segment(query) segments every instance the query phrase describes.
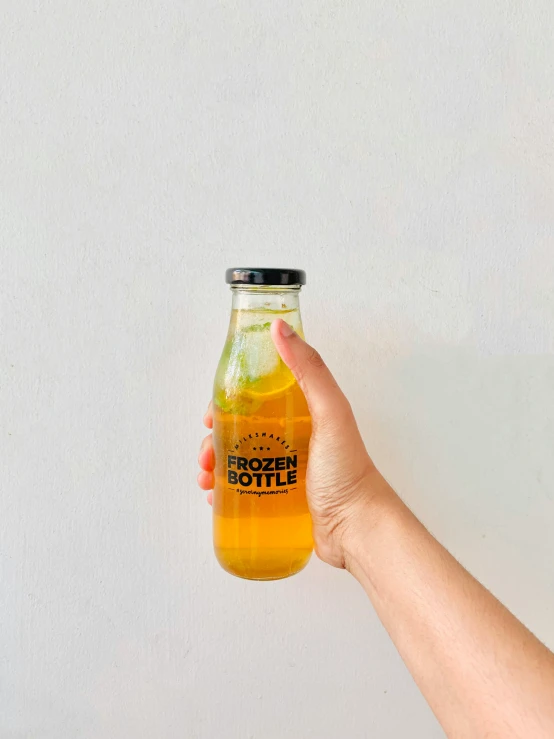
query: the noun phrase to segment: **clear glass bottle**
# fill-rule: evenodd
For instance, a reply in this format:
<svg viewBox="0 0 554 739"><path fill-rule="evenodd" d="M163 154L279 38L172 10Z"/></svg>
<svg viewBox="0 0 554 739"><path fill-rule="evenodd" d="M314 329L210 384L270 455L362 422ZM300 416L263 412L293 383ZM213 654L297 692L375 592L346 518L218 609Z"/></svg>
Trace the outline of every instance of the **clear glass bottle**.
<svg viewBox="0 0 554 739"><path fill-rule="evenodd" d="M270 323L277 318L285 320L303 337L298 295L306 275L302 270L277 269L228 269L225 280L231 284L232 296L231 318L226 341L216 374L213 399L214 420L213 435L216 463L213 499L213 528L215 553L222 568L236 576L257 580L269 580L287 577L301 570L308 563L313 547L310 517L306 500L305 481L311 421L304 396L290 371L278 355L270 335Z"/></svg>

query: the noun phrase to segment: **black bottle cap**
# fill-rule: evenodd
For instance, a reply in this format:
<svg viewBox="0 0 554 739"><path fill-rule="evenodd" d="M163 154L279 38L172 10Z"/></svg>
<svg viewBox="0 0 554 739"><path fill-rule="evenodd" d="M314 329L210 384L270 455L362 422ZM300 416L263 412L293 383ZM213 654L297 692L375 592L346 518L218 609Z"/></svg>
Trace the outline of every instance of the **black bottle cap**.
<svg viewBox="0 0 554 739"><path fill-rule="evenodd" d="M230 268L226 270L226 282L230 284L239 285L266 285L270 286L279 285L306 285L306 271L295 269L265 268Z"/></svg>

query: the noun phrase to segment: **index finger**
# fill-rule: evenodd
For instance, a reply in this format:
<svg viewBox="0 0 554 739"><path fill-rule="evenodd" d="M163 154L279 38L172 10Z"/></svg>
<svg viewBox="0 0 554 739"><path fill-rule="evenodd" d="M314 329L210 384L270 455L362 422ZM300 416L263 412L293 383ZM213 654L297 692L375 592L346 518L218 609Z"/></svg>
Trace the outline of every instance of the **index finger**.
<svg viewBox="0 0 554 739"><path fill-rule="evenodd" d="M213 427L213 406L212 401L209 402L208 408L203 418L203 422L206 427L210 429Z"/></svg>

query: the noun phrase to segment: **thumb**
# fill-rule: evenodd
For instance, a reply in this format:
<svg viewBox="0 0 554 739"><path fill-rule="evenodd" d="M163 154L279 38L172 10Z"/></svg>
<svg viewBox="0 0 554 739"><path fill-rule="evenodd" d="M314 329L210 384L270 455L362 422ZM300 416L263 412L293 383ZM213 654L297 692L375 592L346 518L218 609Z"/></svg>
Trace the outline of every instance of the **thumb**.
<svg viewBox="0 0 554 739"><path fill-rule="evenodd" d="M301 338L290 325L281 319L276 319L271 326L271 335L274 343L282 359L290 369L306 397L312 418L316 422L321 421L326 417L331 417L337 420L350 412L350 405L327 367L318 352Z"/></svg>

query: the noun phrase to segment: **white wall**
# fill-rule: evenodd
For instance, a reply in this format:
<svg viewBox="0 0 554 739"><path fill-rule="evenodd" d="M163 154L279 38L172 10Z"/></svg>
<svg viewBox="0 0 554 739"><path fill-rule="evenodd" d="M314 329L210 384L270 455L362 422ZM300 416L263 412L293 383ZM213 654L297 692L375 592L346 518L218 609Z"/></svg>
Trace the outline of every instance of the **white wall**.
<svg viewBox="0 0 554 739"><path fill-rule="evenodd" d="M3 0L0 6L1 479L0 562L0 739L297 739L433 737L443 736L361 590L349 576L315 561L298 577L272 584L246 583L222 573L211 552L210 511L195 483L201 421L226 326L230 298L222 277L230 265L300 266L309 274L302 301L306 333L326 358L356 408L364 436L377 464L438 538L552 648L554 644L554 96L554 13L551 0L526 3L483 0L333 2L136 0Z"/></svg>

